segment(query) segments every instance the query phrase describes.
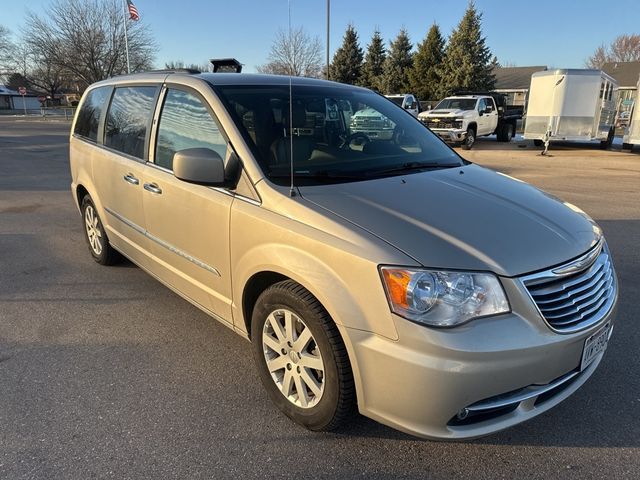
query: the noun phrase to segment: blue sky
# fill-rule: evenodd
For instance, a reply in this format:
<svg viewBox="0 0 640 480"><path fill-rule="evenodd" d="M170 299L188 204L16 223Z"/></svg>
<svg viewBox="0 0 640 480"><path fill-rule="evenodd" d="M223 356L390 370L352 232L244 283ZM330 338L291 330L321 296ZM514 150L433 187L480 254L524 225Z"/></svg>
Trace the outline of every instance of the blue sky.
<svg viewBox="0 0 640 480"><path fill-rule="evenodd" d="M602 43L608 43L621 33L640 33L639 0L619 0L613 3L598 1L538 0L534 1L476 0L476 6L483 14L483 30L489 46L502 63L511 63L519 66L540 65L559 67L582 67L585 59ZM235 57L245 64L245 71L255 71L255 66L265 62L276 29L287 26L287 0L134 0L144 23L150 27L159 45L156 62L160 68L167 60L182 60L188 63L202 63L213 57ZM468 0L394 0L390 2L378 0L331 0L331 53L340 45L346 24L354 23L364 49L377 26L386 40L393 38L402 26L407 29L414 44L422 39L433 22L438 23L447 36L458 22L466 7ZM302 25L309 33L325 42L326 0L291 0L293 25ZM27 7L37 12L49 4L51 0L31 0L24 2L4 0L1 10L0 23L16 33L20 32Z"/></svg>

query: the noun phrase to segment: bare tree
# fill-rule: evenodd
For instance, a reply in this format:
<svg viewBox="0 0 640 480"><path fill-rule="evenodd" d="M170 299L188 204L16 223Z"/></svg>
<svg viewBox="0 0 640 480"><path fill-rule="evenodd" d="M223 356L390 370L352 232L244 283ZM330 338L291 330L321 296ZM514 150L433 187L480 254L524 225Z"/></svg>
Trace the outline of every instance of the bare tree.
<svg viewBox="0 0 640 480"><path fill-rule="evenodd" d="M212 66L210 62L204 62L201 64L194 64L196 63L187 64L181 60L173 60L165 63L165 68L170 70L181 69L187 69L198 70L201 72L208 72L212 71Z"/></svg>
<svg viewBox="0 0 640 480"><path fill-rule="evenodd" d="M97 81L127 72L125 49L125 31L122 2L118 0L54 0L41 16L31 11L27 15L26 26L23 33L34 65L45 64L61 76L73 78L80 90ZM148 70L152 65L156 45L147 28L141 22L127 21L127 26L131 68L132 72Z"/></svg>
<svg viewBox="0 0 640 480"><path fill-rule="evenodd" d="M267 63L257 67L258 72L285 75L313 77L320 77L322 73L323 62L322 57L322 45L318 37L311 38L301 26L288 32L279 28L271 48Z"/></svg>
<svg viewBox="0 0 640 480"><path fill-rule="evenodd" d="M618 36L609 46L603 44L595 50L592 56L589 57L585 63L588 68L601 69L604 64L610 62L619 62L640 61L640 35L635 34L625 35Z"/></svg>
<svg viewBox="0 0 640 480"><path fill-rule="evenodd" d="M11 38L11 32L4 26L0 25L0 77L7 76L13 72L13 59L15 48Z"/></svg>

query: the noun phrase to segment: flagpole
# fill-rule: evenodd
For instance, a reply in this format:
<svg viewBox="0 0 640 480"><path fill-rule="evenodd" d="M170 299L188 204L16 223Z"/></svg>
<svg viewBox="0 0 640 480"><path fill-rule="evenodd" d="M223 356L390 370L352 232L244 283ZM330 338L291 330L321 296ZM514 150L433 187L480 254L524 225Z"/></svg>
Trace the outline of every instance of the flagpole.
<svg viewBox="0 0 640 480"><path fill-rule="evenodd" d="M126 0L124 0L124 4L125 8L123 12L124 27L125 39L126 59L127 67L127 73L130 74L130 69L129 52L128 43L127 22L127 15L128 9Z"/></svg>

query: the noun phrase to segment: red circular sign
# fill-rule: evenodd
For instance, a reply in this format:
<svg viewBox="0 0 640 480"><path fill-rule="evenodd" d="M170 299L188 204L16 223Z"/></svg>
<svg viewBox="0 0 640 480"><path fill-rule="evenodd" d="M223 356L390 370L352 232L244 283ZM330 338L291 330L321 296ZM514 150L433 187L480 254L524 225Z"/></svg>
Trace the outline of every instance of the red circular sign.
<svg viewBox="0 0 640 480"><path fill-rule="evenodd" d="M27 91L25 87L19 87L18 91L20 95L26 95Z"/></svg>

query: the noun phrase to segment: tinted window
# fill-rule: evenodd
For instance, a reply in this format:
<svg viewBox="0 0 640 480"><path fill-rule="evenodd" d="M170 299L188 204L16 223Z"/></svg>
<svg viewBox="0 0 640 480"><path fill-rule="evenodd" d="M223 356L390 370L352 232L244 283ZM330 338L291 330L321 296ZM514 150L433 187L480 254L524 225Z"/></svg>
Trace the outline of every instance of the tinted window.
<svg viewBox="0 0 640 480"><path fill-rule="evenodd" d="M214 120L206 107L200 99L194 95L184 91L169 89L166 95L160 118L158 129L155 162L158 165L168 169L172 169L173 159L174 154L181 150L192 148L208 148L217 152L221 157L225 158L227 144Z"/></svg>
<svg viewBox="0 0 640 480"><path fill-rule="evenodd" d="M156 87L148 86L141 86L137 87L130 87L116 88L107 116L105 138L105 145L114 149L141 159L144 155L145 140L148 126L152 117Z"/></svg>
<svg viewBox="0 0 640 480"><path fill-rule="evenodd" d="M285 185L289 182L292 161L297 183L311 185L361 180L462 165L460 158L414 117L405 113L386 99L366 89L328 86L294 86L290 91L288 85L242 86L229 85L213 86L254 152L265 174L274 182Z"/></svg>
<svg viewBox="0 0 640 480"><path fill-rule="evenodd" d="M98 127L100 119L110 88L111 87L100 87L88 92L77 117L74 133L93 141L97 140Z"/></svg>

